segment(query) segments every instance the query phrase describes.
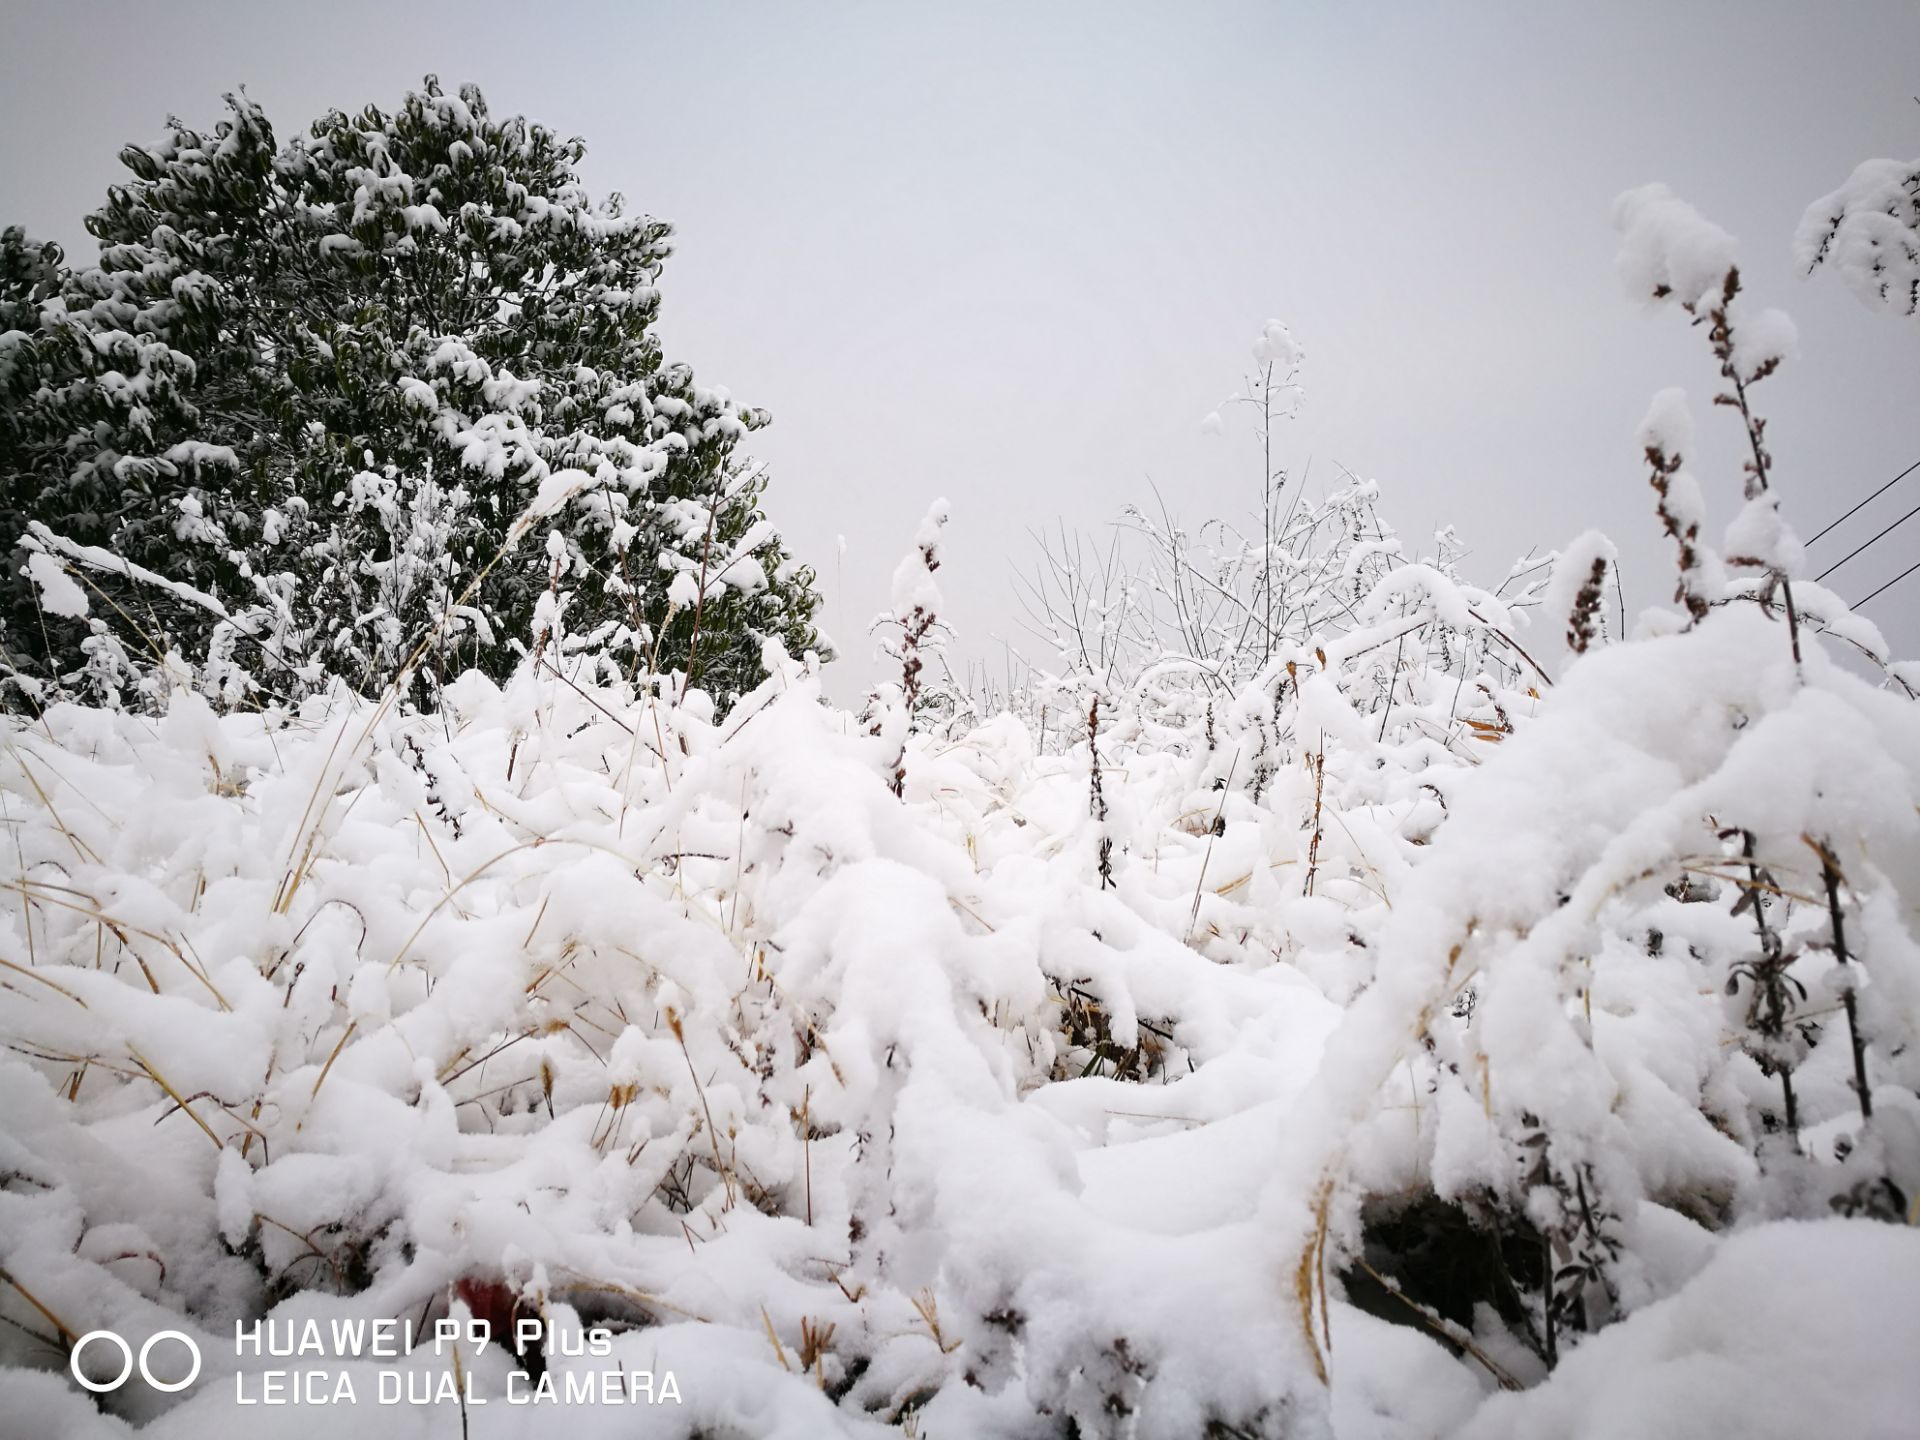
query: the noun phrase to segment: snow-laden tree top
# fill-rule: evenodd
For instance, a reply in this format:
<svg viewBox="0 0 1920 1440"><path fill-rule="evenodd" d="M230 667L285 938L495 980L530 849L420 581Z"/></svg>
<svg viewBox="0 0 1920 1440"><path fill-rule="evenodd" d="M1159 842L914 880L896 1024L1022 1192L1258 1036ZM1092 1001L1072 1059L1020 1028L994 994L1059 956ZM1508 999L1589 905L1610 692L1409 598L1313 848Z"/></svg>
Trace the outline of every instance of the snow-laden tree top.
<svg viewBox="0 0 1920 1440"><path fill-rule="evenodd" d="M104 695L175 647L209 668L221 696L300 695L334 674L362 687L397 670L431 632L422 675L443 680L472 664L504 677L527 639L537 597L557 582L537 549L516 550L512 522L528 510L567 539L560 586L570 592L576 642L619 670L653 658L693 665L722 699L754 684L763 636L812 645L810 572L792 562L758 508L765 476L739 463L737 442L767 417L664 358L654 331L670 227L611 198L593 203L576 175L584 146L519 117L495 118L474 86L450 96L431 79L393 111L333 112L285 143L244 93L210 134L174 122L162 143L122 153L131 176L87 222L102 244L99 267L63 272L9 231L0 372L16 412L1 435L16 527L33 518L73 545L101 547L214 603L179 603L182 593L127 585L131 570L92 568L100 630L40 622L30 589L13 587L4 640L25 673L86 683ZM690 575L699 604L671 604L674 576Z"/></svg>

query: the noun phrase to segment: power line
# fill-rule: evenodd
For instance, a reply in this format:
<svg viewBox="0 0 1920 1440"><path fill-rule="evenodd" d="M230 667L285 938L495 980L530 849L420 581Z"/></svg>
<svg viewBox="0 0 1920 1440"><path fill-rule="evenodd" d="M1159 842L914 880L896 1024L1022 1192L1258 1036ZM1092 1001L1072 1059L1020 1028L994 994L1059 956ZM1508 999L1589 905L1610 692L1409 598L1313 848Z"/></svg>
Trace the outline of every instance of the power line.
<svg viewBox="0 0 1920 1440"><path fill-rule="evenodd" d="M1917 562L1906 570L1881 586L1850 608L1857 609L1908 576L1920 570L1920 562Z"/></svg>
<svg viewBox="0 0 1920 1440"><path fill-rule="evenodd" d="M1920 468L1920 461L1916 461L1838 518L1804 543L1810 545L1816 542L1858 512L1873 500L1896 484L1908 474Z"/></svg>
<svg viewBox="0 0 1920 1440"><path fill-rule="evenodd" d="M1815 577L1816 581L1822 581L1829 575L1915 515L1920 513L1920 505L1904 515L1844 557L1830 566Z"/></svg>

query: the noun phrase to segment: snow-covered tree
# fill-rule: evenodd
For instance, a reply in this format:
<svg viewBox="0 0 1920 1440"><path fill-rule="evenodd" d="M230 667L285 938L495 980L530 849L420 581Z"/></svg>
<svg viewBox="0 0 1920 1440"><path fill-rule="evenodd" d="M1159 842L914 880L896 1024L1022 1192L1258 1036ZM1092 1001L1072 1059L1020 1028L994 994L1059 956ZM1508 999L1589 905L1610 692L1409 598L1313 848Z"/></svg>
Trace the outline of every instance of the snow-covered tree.
<svg viewBox="0 0 1920 1440"><path fill-rule="evenodd" d="M33 542L83 570L97 600L89 622L47 617L34 592L16 583L4 617L15 664L61 675L74 669L88 625L135 653L177 649L198 663L226 629L250 673L267 692L298 693L335 674L357 685L386 678L431 636L419 673L427 685L472 665L500 677L518 661L550 567L539 547L508 544L532 501L565 538L576 640L614 667L690 665L723 703L757 681L761 640L776 635L796 653L814 644L812 573L792 560L760 509L765 476L737 458L738 441L767 418L664 358L653 330L670 227L611 198L593 204L577 179L584 146L519 117L495 119L474 86L449 96L431 77L395 111L332 112L283 145L260 107L242 94L210 135L174 122L160 145L122 152L131 177L87 223L102 245L99 266L48 275L51 258L10 236L0 284L7 334L0 365L11 413L4 451L13 501L51 533ZM696 603L672 604L675 576L689 575ZM141 568L177 583L171 590L129 581Z"/></svg>

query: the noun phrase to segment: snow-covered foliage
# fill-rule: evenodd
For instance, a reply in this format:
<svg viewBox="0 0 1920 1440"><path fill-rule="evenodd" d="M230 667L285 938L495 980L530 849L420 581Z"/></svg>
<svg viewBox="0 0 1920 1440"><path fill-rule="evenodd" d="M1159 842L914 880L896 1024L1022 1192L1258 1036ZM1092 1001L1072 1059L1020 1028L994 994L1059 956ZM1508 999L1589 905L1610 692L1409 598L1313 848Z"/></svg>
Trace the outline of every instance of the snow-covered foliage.
<svg viewBox="0 0 1920 1440"><path fill-rule="evenodd" d="M448 95L431 79L394 112L332 113L282 144L259 105L241 94L210 135L175 124L160 145L122 152L130 177L87 222L101 242L100 264L70 271L12 230L0 246L0 390L10 414L0 436L9 542L37 521L59 540L26 539L98 594L88 617L46 609L14 559L0 643L25 689L76 689L104 702L162 703L176 651L218 704L293 702L339 678L369 694L406 663L423 630L434 633L431 662L415 670L420 695L471 666L503 679L523 652L550 569L539 546L515 547L510 522L530 505L563 538L576 644L611 674L689 653L698 615L697 667L722 705L757 682L761 640L778 635L797 653L813 646L811 572L793 562L759 508L766 475L737 458L737 442L767 418L664 358L654 330L670 230L662 221L589 199L576 174L585 147L517 117L494 119L476 87ZM669 592L682 575L701 603L674 607Z"/></svg>
<svg viewBox="0 0 1920 1440"><path fill-rule="evenodd" d="M11 854L0 931L0 1410L53 1435L224 1436L260 1423L234 1396L272 1360L233 1354L233 1324L490 1315L615 1327L611 1358L547 1354L550 1370L673 1371L681 1401L644 1415L657 1436L1188 1437L1895 1434L1920 1403L1913 1293L1920 1261L1920 723L1878 633L1800 575L1749 390L1781 363L1790 331L1742 305L1729 242L1663 191L1622 201L1629 280L1700 317L1749 452L1743 485L1694 480L1684 400L1663 392L1638 439L1677 558L1679 607L1624 622L1607 539L1588 531L1489 590L1466 579L1450 532L1414 551L1380 519L1378 486L1353 478L1311 503L1266 447L1259 532L1131 515L1135 553L1050 551L1035 609L1053 653L1004 704L933 686L943 501L913 538L884 628L902 675L856 715L824 702L817 663L766 643L763 681L726 712L687 674L609 672L576 656L564 495L536 494L511 528L545 533L526 655L503 679L468 670L418 709L397 680L377 702L336 683L283 710L223 711L181 673L157 718L69 702L1 721L0 807ZM207 1375L177 1398L130 1386L92 1402L48 1374L91 1328L198 1336ZM626 1407L484 1411L474 1434L634 1434ZM453 1433L447 1406L366 1406L301 1422L406 1438ZM1300 348L1269 324L1255 396L1293 382ZM500 1344L457 1362L496 1400L519 1359ZM85 561L49 539L32 574L52 605L79 606L55 560ZM674 609L698 613L720 556L670 587ZM430 1346L385 1366L434 1377L456 1363ZM368 1394L380 1363L330 1359Z"/></svg>
<svg viewBox="0 0 1920 1440"><path fill-rule="evenodd" d="M1862 162L1839 189L1809 205L1794 236L1794 258L1808 272L1830 263L1865 304L1885 305L1906 316L1920 314L1920 162L1879 159Z"/></svg>

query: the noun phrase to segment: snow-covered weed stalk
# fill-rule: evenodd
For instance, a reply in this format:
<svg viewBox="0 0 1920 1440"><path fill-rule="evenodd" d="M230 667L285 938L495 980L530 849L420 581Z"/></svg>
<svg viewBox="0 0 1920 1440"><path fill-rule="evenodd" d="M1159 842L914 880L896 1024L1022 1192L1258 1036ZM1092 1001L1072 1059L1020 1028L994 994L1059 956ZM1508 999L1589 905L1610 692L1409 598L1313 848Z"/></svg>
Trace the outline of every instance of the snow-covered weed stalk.
<svg viewBox="0 0 1920 1440"><path fill-rule="evenodd" d="M1113 886L1113 838L1108 828L1109 811L1106 799L1099 746L1100 730L1100 697L1097 690L1090 699L1086 726L1089 770L1089 814L1094 824L1096 837L1096 870L1102 890Z"/></svg>
<svg viewBox="0 0 1920 1440"><path fill-rule="evenodd" d="M1675 544L1678 576L1674 599L1686 609L1690 624L1705 619L1710 607L1708 595L1713 586L1711 578L1703 574L1706 561L1698 537L1704 517L1704 502L1695 479L1683 469L1685 450L1690 446L1691 424L1686 408L1684 392L1675 389L1659 393L1640 432L1651 484L1656 494L1656 512L1665 533Z"/></svg>
<svg viewBox="0 0 1920 1440"><path fill-rule="evenodd" d="M1793 344L1794 330L1785 316L1771 310L1752 317L1735 312L1741 289L1738 268L1729 261L1717 288L1702 301L1676 297L1683 310L1708 326L1708 341L1727 386L1713 400L1739 413L1751 455L1744 463L1746 509L1729 532L1730 563L1762 569L1764 577L1757 595L1763 609L1776 588L1782 597L1792 653L1797 666L1801 660L1800 631L1788 569L1799 557L1799 544L1781 523L1769 479L1773 461L1764 444L1766 421L1752 409L1749 390L1776 370ZM1629 233L1628 274L1634 273L1636 246L1665 245L1664 263L1654 274L1654 299L1674 298L1673 274L1688 284L1703 254L1715 254L1723 243L1720 233L1661 190L1636 192L1623 198L1621 220ZM1829 933L1825 946L1836 962L1835 982L1845 1015L1852 1061L1852 1084L1863 1121L1871 1119L1873 1101L1866 1068L1866 1042L1860 1030L1855 979L1846 945L1841 866L1818 829L1801 833L1800 839L1818 860L1818 881L1825 900ZM1751 887L1735 908L1753 907L1762 943L1760 960L1733 969L1728 986L1736 995L1743 971L1755 981L1762 1034L1776 1041L1785 1024L1785 984L1805 990L1788 972L1792 963L1761 916L1771 893L1780 894L1778 882L1755 861L1753 832L1741 830ZM1889 1181L1896 1216L1903 1203L1903 1192ZM1657 238L1635 237L1636 227L1661 231ZM1676 264L1676 250L1688 251L1684 264ZM1790 1111L1797 1110L1789 1090L1785 1096ZM1783 1084L1790 1084L1790 1072L1782 1066Z"/></svg>
<svg viewBox="0 0 1920 1440"><path fill-rule="evenodd" d="M905 794L907 736L916 729L923 710L927 661L935 656L948 631L939 617L943 602L934 574L940 567L939 541L950 514L947 500L940 499L928 510L894 575L891 611L876 618L871 628L882 635L882 650L900 665L900 681L879 688L868 698L868 730L887 746L889 784L897 797Z"/></svg>
<svg viewBox="0 0 1920 1440"><path fill-rule="evenodd" d="M1279 598L1276 565L1277 544L1291 517L1291 506L1297 504L1301 487L1294 487L1290 509L1276 520L1276 508L1287 487L1287 471L1276 468L1274 456L1275 426L1279 420L1295 415L1304 395L1297 379L1305 353L1281 321L1269 318L1251 347L1258 374L1224 403L1228 405L1244 405L1256 411L1254 430L1262 451L1262 519L1258 577L1254 585L1261 621L1259 638L1263 660L1270 659L1276 637L1276 602ZM1225 428L1217 410L1203 420L1203 429L1216 434Z"/></svg>

